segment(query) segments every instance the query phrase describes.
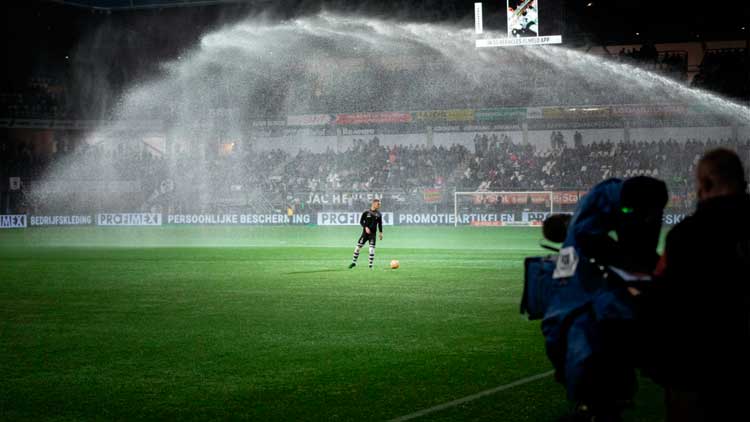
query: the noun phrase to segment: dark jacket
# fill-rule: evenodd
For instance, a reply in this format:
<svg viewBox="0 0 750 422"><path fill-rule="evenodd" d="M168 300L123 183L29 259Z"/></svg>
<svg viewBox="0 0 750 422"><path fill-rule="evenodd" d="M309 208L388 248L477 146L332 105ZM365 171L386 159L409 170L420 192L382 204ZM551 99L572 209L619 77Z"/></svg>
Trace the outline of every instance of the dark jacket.
<svg viewBox="0 0 750 422"><path fill-rule="evenodd" d="M739 394L739 389L728 386L738 381L747 387L750 356L750 196L746 194L715 198L701 202L695 213L674 227L668 234L661 269L652 289L645 292L641 300L644 331L647 335L644 345L645 372L662 385L684 391L693 391L720 396L727 400L725 393Z"/></svg>

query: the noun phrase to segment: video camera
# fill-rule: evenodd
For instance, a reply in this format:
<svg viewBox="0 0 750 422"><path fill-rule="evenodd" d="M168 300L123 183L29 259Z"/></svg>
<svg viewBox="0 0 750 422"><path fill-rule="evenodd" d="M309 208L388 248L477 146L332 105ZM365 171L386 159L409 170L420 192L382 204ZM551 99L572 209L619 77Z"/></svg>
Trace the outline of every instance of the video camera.
<svg viewBox="0 0 750 422"><path fill-rule="evenodd" d="M668 200L666 185L661 181L648 177L635 177L626 180L610 179L597 185L582 200L575 215L563 214L551 214L543 223L542 232L547 242L562 244L560 248L543 242L541 246L555 253L549 255L525 258L524 290L521 302L521 313L527 315L530 320L543 319L551 302L575 304L583 300L591 300L598 290L626 285L641 288L651 280L650 274L658 261L658 256L655 252L659 237L664 206ZM572 280L577 288L566 287Z"/></svg>
<svg viewBox="0 0 750 422"><path fill-rule="evenodd" d="M542 243L543 247L555 253L545 256L530 257L525 260L524 288L520 309L531 320L540 320L546 353L555 370L555 378L565 386L569 400L590 407L597 414L617 414L622 410L618 404L632 399L636 389L635 365L638 354L635 350L636 309L628 287L633 283L648 283L639 275L652 272L658 259L656 248L659 237L663 209L667 201L666 184L648 177L636 177L627 180L609 179L596 184L580 201L574 215L551 215L543 222L542 231L546 241L557 245Z"/></svg>

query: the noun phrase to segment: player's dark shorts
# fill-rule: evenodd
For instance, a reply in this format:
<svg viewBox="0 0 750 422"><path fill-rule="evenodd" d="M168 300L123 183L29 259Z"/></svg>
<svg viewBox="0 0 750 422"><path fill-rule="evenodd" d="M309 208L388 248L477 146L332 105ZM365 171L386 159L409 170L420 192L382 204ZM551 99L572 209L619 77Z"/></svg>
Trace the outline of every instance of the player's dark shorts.
<svg viewBox="0 0 750 422"><path fill-rule="evenodd" d="M362 234L357 243L362 245L369 241L370 245L375 246L376 244L376 234L374 231L370 234L368 234L363 230Z"/></svg>

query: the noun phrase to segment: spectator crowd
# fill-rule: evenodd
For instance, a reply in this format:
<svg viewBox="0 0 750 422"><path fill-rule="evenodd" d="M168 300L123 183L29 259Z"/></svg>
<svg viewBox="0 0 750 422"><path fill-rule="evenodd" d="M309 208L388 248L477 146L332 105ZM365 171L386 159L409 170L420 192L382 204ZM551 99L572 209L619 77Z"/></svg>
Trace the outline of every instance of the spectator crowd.
<svg viewBox="0 0 750 422"><path fill-rule="evenodd" d="M383 145L377 137L355 140L348 149L336 151L330 148L321 152L301 150L293 154L282 150L239 149L231 154L202 157L178 151L173 162L146 148L134 148L134 144L87 146L58 150L50 159L38 159L31 146L23 144L12 150L4 149L2 156L4 172L17 174L27 181L39 180L60 162L68 169L63 173L55 173L71 180L134 181L142 188L142 202L166 179L171 178L179 190L191 189L189 203L217 202L216 196L252 192L280 209L288 199L304 197L305 193L360 192L396 192L419 202L425 189L445 191L570 191L583 190L607 178L646 175L665 180L672 192L692 191L694 170L699 157L705 150L721 146L733 149L744 159L750 156L750 140L692 139L682 142L671 139L634 140L629 142L605 139L583 144L580 133L574 135L572 142L566 142L560 132L552 132L550 146L544 148L512 142L508 136L493 134L475 134L473 150L466 146ZM442 202L449 202L453 195L443 195Z"/></svg>

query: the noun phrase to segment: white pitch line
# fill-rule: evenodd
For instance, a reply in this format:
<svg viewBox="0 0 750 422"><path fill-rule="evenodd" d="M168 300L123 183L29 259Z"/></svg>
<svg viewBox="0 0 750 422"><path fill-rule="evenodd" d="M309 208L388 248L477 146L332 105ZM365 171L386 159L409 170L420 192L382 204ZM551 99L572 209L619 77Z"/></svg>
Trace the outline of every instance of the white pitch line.
<svg viewBox="0 0 750 422"><path fill-rule="evenodd" d="M462 404L468 402L502 391L547 377L553 374L553 370L542 373L525 378L503 385L486 390L458 399L432 407L390 420L389 422L399 422L406 421L418 418L428 414L432 413Z"/></svg>

